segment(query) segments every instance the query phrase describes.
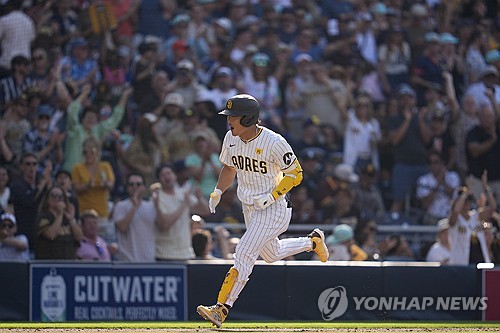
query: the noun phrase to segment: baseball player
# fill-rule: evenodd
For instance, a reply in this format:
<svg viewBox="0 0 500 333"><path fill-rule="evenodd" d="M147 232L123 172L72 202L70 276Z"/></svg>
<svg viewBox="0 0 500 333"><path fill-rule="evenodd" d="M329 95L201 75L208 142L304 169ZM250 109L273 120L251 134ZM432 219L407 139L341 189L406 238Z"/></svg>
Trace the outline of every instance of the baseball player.
<svg viewBox="0 0 500 333"><path fill-rule="evenodd" d="M314 251L322 262L326 262L329 255L325 242L323 230L315 229L307 237L291 238L281 240L277 237L286 231L291 219L292 209L285 195L302 181L302 169L291 147L282 136L264 127L258 125L260 106L255 98L246 94L239 94L228 99L224 110L218 114L227 115L227 122L230 128L224 139L219 160L223 163L216 187L210 196L209 209L214 213L221 196L237 176L238 182L237 194L242 204L246 230L236 248L234 264L226 274L215 305L211 306L198 305L197 311L203 318L220 328L237 298L247 282L259 255L267 262L271 263L304 251Z"/></svg>

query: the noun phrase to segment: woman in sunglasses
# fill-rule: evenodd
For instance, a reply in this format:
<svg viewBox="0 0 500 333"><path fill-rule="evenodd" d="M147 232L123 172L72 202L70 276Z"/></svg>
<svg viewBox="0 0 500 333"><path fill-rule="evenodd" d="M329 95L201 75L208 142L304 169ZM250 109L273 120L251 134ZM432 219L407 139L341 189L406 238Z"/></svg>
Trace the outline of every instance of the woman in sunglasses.
<svg viewBox="0 0 500 333"><path fill-rule="evenodd" d="M37 218L37 227L35 245L35 259L76 259L76 251L82 238L82 230L75 217L75 209L73 205L69 203L64 190L58 186L53 186L47 193L43 199Z"/></svg>

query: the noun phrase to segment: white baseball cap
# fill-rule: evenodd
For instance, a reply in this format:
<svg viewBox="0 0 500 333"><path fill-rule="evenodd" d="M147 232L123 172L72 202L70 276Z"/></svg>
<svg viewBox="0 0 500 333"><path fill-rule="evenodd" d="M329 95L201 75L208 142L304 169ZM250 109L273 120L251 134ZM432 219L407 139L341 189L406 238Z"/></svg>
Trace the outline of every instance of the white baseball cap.
<svg viewBox="0 0 500 333"><path fill-rule="evenodd" d="M359 176L355 173L352 165L344 163L341 163L336 166L334 170L334 176L341 180L347 181L353 183L355 183L359 181Z"/></svg>

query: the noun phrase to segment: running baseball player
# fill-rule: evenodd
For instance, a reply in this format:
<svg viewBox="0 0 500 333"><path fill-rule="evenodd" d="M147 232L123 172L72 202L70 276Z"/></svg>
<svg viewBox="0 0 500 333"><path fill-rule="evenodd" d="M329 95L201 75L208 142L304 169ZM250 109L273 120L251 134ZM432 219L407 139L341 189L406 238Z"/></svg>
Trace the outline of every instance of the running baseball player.
<svg viewBox="0 0 500 333"><path fill-rule="evenodd" d="M237 176L238 182L237 194L242 204L246 230L236 248L234 264L226 275L218 295L217 304L210 306L199 305L196 310L201 316L219 328L221 327L235 301L247 282L259 255L267 262L271 263L304 251L314 251L322 262L326 262L329 256L323 231L315 228L307 237L289 238L281 240L277 237L287 230L292 214L292 209L285 195L302 181L302 169L291 147L282 136L258 124L260 108L258 101L250 95L242 94L228 98L225 109L218 114L226 115L230 131L225 135L219 160L223 163L216 187L210 196L209 209L214 213L222 195Z"/></svg>

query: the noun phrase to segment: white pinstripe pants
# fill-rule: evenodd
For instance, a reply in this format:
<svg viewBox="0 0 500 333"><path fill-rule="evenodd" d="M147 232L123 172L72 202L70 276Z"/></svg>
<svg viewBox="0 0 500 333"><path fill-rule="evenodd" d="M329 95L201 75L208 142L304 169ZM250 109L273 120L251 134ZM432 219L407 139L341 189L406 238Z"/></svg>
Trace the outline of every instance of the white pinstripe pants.
<svg viewBox="0 0 500 333"><path fill-rule="evenodd" d="M252 205L243 205L243 211L246 227L246 231L240 240L236 248L234 267L238 270L238 276L232 289L228 296L226 304L232 306L248 280L259 254L267 263L275 262L284 258L307 250L311 250L312 244L309 237L290 238L279 240L277 237L286 231L290 222L292 213L292 209L287 207L287 202L283 199L281 199L264 210L255 210Z"/></svg>

